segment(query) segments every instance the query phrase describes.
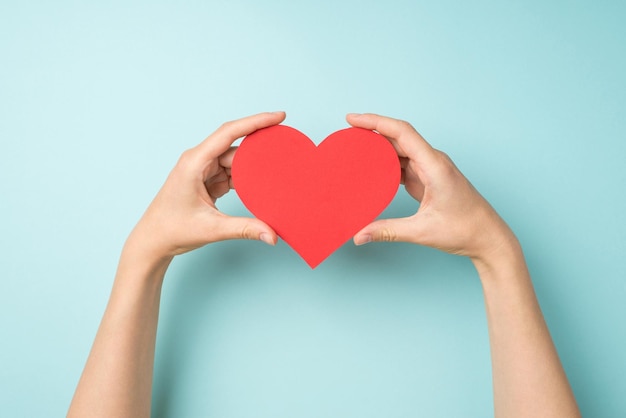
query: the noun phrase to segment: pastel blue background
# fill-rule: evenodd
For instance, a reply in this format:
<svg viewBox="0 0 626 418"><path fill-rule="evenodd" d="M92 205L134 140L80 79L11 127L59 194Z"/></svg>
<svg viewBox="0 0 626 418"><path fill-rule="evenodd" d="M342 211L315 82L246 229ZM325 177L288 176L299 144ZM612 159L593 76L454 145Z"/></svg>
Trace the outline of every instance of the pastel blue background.
<svg viewBox="0 0 626 418"><path fill-rule="evenodd" d="M107 301L121 245L183 150L196 144L224 121L267 110L287 110L287 122L318 141L345 125L344 113L371 111L410 120L435 147L445 150L516 231L525 249L542 308L583 413L589 417L623 417L626 413L626 196L626 53L626 3L619 1L311 1L148 2L2 1L0 10L0 415L8 417L64 416ZM477 417L492 416L492 391L488 338L480 283L469 260L406 244L345 245L313 272L283 242L273 249L256 242L224 242L178 257L169 270L164 288L156 358L153 409L154 417ZM384 215L397 216L414 212L417 205L401 190ZM217 203L228 214L247 214L234 192Z"/></svg>

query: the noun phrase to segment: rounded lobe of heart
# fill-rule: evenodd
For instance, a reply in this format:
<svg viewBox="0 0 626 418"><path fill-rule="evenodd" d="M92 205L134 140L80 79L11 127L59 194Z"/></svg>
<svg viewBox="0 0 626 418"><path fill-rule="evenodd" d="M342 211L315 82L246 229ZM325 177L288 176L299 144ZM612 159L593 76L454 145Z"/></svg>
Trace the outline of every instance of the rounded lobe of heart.
<svg viewBox="0 0 626 418"><path fill-rule="evenodd" d="M282 124L256 131L244 138L234 157L231 174L235 190L246 207L258 218L264 221L308 263L310 267L314 268L382 212L395 196L400 182L400 168L398 156L389 142L380 134L360 128L349 128L334 132L317 147L306 135L295 129Z"/></svg>

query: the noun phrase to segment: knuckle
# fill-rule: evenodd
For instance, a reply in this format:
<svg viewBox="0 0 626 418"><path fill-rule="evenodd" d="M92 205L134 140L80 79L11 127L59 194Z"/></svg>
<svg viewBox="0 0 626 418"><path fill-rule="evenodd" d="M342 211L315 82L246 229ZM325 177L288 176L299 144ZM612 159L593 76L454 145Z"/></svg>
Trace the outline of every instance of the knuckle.
<svg viewBox="0 0 626 418"><path fill-rule="evenodd" d="M219 128L220 131L227 131L231 129L234 123L233 121L229 121L222 123L222 124Z"/></svg>
<svg viewBox="0 0 626 418"><path fill-rule="evenodd" d="M188 150L183 151L180 156L178 161L180 165L186 166L192 159L193 155L193 149L186 149Z"/></svg>
<svg viewBox="0 0 626 418"><path fill-rule="evenodd" d="M443 151L439 150L437 150L437 153L439 157L443 162L447 163L451 163L452 161L448 154Z"/></svg>
<svg viewBox="0 0 626 418"><path fill-rule="evenodd" d="M409 122L404 120L400 120L399 122L400 126L403 131L411 131L415 130L413 126Z"/></svg>
<svg viewBox="0 0 626 418"><path fill-rule="evenodd" d="M251 225L244 225L241 230L241 238L251 240L255 239L256 237L255 231L249 226Z"/></svg>
<svg viewBox="0 0 626 418"><path fill-rule="evenodd" d="M442 151L437 150L438 157L440 162L439 166L442 174L452 175L457 171L456 167L449 155Z"/></svg>
<svg viewBox="0 0 626 418"><path fill-rule="evenodd" d="M385 227L385 228L380 229L378 235L379 240L385 242L391 242L396 241L397 237L397 236L394 230L390 228Z"/></svg>

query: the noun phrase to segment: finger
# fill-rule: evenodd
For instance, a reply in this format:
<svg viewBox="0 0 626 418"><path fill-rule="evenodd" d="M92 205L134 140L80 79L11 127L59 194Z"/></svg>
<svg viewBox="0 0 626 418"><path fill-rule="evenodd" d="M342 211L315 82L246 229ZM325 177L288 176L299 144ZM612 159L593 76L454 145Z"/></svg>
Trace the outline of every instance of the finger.
<svg viewBox="0 0 626 418"><path fill-rule="evenodd" d="M410 217L378 220L371 223L358 232L353 238L355 245L362 245L371 242L408 242L417 243L419 240L419 228L414 215Z"/></svg>
<svg viewBox="0 0 626 418"><path fill-rule="evenodd" d="M206 186L207 191L213 200L216 200L224 195L230 190L229 183L225 178L224 181L219 182L210 184Z"/></svg>
<svg viewBox="0 0 626 418"><path fill-rule="evenodd" d="M254 218L234 217L224 215L223 219L221 219L215 232L217 240L243 239L256 240L260 240L270 245L275 245L278 238L274 230L266 224L258 219Z"/></svg>
<svg viewBox="0 0 626 418"><path fill-rule="evenodd" d="M414 128L408 122L375 114L348 114L346 119L351 126L374 130L389 138L392 143L395 140L399 156L406 156L417 161L422 162L433 161L436 157L436 152Z"/></svg>
<svg viewBox="0 0 626 418"><path fill-rule="evenodd" d="M209 159L217 158L229 149L230 146L234 141L255 131L263 128L278 124L284 120L286 116L284 112L266 112L227 122L222 125L218 129L195 148L204 160Z"/></svg>
<svg viewBox="0 0 626 418"><path fill-rule="evenodd" d="M219 172L207 179L205 182L207 186L213 183L217 183L228 180L228 174L225 169L220 169Z"/></svg>
<svg viewBox="0 0 626 418"><path fill-rule="evenodd" d="M423 202L425 191L425 187L422 182L413 180L407 181L405 176L404 183L405 189L413 198L419 202ZM405 175L406 177L406 172Z"/></svg>
<svg viewBox="0 0 626 418"><path fill-rule="evenodd" d="M234 146L235 147L231 147L226 151L219 157L219 162L221 166L226 168L229 169L232 167L232 162L233 160L238 147Z"/></svg>
<svg viewBox="0 0 626 418"><path fill-rule="evenodd" d="M383 135L391 144L400 158L407 158L408 156L405 151L400 145L396 139L389 136L385 136Z"/></svg>
<svg viewBox="0 0 626 418"><path fill-rule="evenodd" d="M214 199L220 197L224 194L229 190L227 186L229 177L225 170L220 167L217 173L208 178L204 182L205 188ZM225 186L227 190L220 192L217 190L222 190Z"/></svg>

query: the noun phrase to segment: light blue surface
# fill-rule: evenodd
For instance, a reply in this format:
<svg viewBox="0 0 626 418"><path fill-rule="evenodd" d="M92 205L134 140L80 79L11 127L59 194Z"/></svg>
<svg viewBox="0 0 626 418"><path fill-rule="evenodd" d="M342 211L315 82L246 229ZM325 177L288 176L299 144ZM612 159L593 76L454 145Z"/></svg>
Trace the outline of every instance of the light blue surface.
<svg viewBox="0 0 626 418"><path fill-rule="evenodd" d="M435 147L445 150L517 232L524 247L544 313L585 417L623 417L626 413L626 195L626 56L625 3L620 1L538 1L272 2L77 2L1 2L0 11L0 415L8 417L62 416L66 411L105 306L122 243L183 150L197 143L224 121L266 110L286 110L288 123L319 141L332 131L345 127L344 113L371 111L410 120ZM480 417L492 415L491 372L485 316L479 281L469 261L407 244L345 245L313 272L283 243L272 249L256 242L225 242L179 257L170 268L164 289L156 359L153 411L155 417ZM417 208L402 190L385 214L406 215ZM247 213L233 192L218 205L229 214Z"/></svg>

